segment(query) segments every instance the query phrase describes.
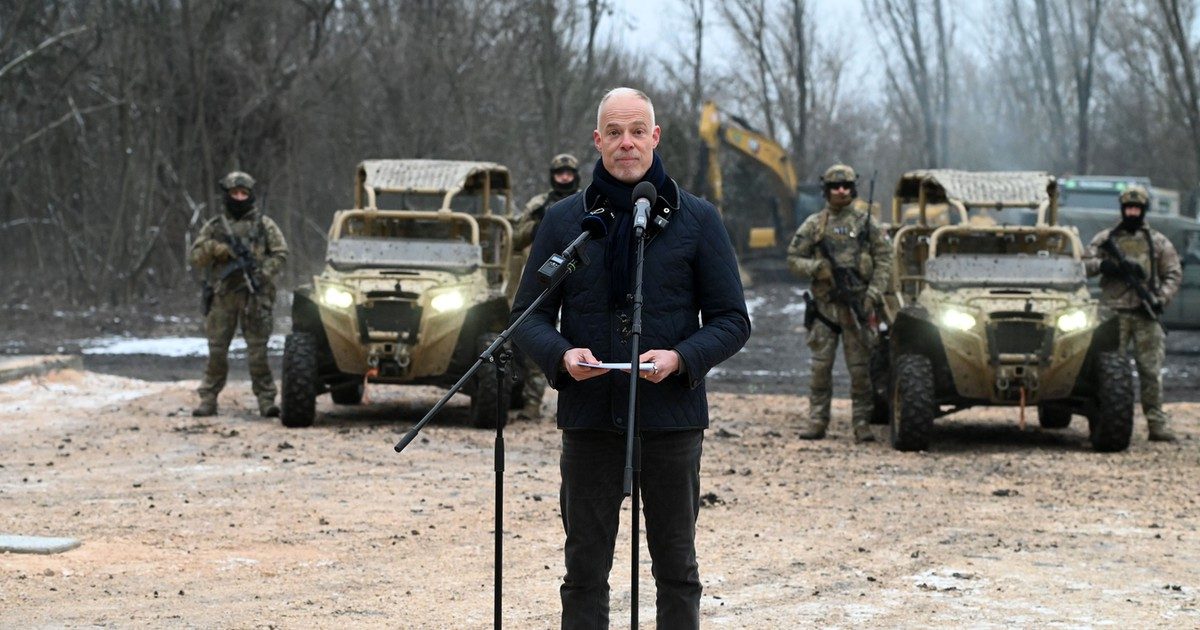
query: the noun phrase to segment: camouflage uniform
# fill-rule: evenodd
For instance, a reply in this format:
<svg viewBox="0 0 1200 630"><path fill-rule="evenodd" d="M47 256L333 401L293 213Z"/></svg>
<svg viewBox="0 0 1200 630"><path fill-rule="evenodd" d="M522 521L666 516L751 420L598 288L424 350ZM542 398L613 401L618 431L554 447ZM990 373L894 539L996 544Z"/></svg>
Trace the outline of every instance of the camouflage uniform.
<svg viewBox="0 0 1200 630"><path fill-rule="evenodd" d="M530 246L537 228L544 216L546 210L559 201L575 193L579 190L578 160L570 154L559 154L552 159L550 170L552 189L534 197L527 202L514 230L513 243L514 250L524 250ZM555 173L565 170L574 171L575 177L574 182L568 186L559 186L554 180Z"/></svg>
<svg viewBox="0 0 1200 630"><path fill-rule="evenodd" d="M1117 312L1120 326L1120 348L1124 353L1133 344L1133 356L1139 377L1141 404L1152 440L1171 441L1175 439L1168 426L1170 419L1163 409L1161 372L1165 356L1165 334L1159 324L1145 313L1136 291L1117 275L1104 272L1103 266L1108 257L1099 247L1110 235L1127 260L1140 266L1148 289L1158 302L1157 311L1170 302L1179 290L1182 276L1182 267L1176 250L1169 240L1160 232L1144 223L1131 231L1123 224L1099 231L1090 243L1090 258L1086 264L1088 275L1103 274L1100 283L1102 292L1101 303ZM1149 200L1143 188L1134 186L1121 195L1122 205L1131 200Z"/></svg>
<svg viewBox="0 0 1200 630"><path fill-rule="evenodd" d="M514 251L524 251L520 261L523 263L538 227L548 209L556 203L576 193L579 189L578 160L571 154L559 154L552 159L550 167L551 190L535 196L526 203L524 210L514 227L513 246ZM525 374L523 397L527 402L521 414L531 417L540 416L540 407L547 385L546 377L532 360L526 354L518 352ZM573 183L568 186L560 186L554 181L555 174L564 170L573 171L575 176Z"/></svg>
<svg viewBox="0 0 1200 630"><path fill-rule="evenodd" d="M287 244L277 224L253 206L238 218L227 211L205 223L190 251L190 264L204 274L214 294L205 321L209 357L203 380L197 391L201 402L194 415L215 415L217 397L225 385L228 369L228 348L240 321L247 348L248 365L253 387L262 415L278 415L274 402L277 392L267 359L267 344L273 327L272 312L276 291L274 280L282 269L288 253ZM254 259L258 292L252 296L244 275L239 271L222 278L223 270L230 262L228 241L230 229L233 236L249 249ZM253 188L253 179L243 173L234 172L221 181L227 191L233 187Z"/></svg>
<svg viewBox="0 0 1200 630"><path fill-rule="evenodd" d="M796 277L810 279L815 306L820 315L841 327L840 334L818 318L812 322L807 334L807 342L811 352L811 384L809 420L800 437L807 439L822 439L830 422L832 391L832 370L840 336L851 381L852 420L856 441L873 440L868 424L874 410L868 360L875 340L866 326L856 329L853 309L832 300L833 282L830 265L816 245L824 237L839 265L856 271L866 287L861 296L865 312L869 313L882 304L882 295L890 277L892 261L891 247L876 223L868 223L869 213L852 203L838 208L828 203L821 211L809 217L796 232L788 248L788 266ZM852 168L836 164L828 170L823 180L827 186L834 181L852 183L855 178ZM860 235L868 229L865 239Z"/></svg>

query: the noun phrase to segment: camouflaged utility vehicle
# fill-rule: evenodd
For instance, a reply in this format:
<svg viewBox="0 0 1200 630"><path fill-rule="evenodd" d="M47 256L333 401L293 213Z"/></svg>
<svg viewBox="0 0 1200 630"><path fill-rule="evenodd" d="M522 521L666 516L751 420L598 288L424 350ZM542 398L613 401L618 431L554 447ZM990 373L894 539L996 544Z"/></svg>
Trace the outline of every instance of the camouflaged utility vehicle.
<svg viewBox="0 0 1200 630"><path fill-rule="evenodd" d="M1003 405L1019 407L1018 421L1024 426L1026 407L1036 406L1042 428L1066 428L1074 413L1088 417L1092 445L1099 451L1121 451L1129 445L1133 414L1133 383L1130 363L1118 350L1118 327L1115 315L1102 309L1088 292L1083 261L1084 248L1075 229L1056 225L1057 180L1047 174L1027 172L979 173L945 170L907 172L898 183L893 201L895 263L891 289L885 297L889 375L887 380L891 443L898 450L922 450L928 446L934 419L975 405ZM956 223L936 226L927 221L930 207L953 207ZM901 212L916 207L917 221L904 223ZM1026 223L1029 216L1044 218L1035 225L1015 225L1008 222Z"/></svg>
<svg viewBox="0 0 1200 630"><path fill-rule="evenodd" d="M336 211L332 221L323 271L295 293L292 311L293 331L286 339L283 361L281 416L284 426L305 427L315 422L315 397L329 391L335 404L360 404L366 383L453 385L505 326L511 306L505 289L517 279L511 276L512 238L510 177L506 168L494 163L429 160L374 160L361 162L357 170L354 209ZM494 425L496 404L508 405L513 389L497 387L494 363L485 363L464 390L471 397L470 418L478 426Z"/></svg>

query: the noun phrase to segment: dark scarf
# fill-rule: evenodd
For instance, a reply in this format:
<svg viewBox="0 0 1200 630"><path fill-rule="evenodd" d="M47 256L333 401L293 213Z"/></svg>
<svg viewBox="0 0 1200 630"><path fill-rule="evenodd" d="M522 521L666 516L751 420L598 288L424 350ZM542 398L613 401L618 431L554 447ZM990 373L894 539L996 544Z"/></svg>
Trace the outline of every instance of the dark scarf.
<svg viewBox="0 0 1200 630"><path fill-rule="evenodd" d="M651 166L639 182L628 184L618 181L605 169L601 160L597 160L593 172L592 185L607 201L606 205L612 212L614 219L609 229L605 261L605 267L610 277L610 300L613 306L624 306L631 303L632 274L634 265L633 212L632 192L635 185L643 180L652 183L661 195L668 178L659 155L655 152Z"/></svg>
<svg viewBox="0 0 1200 630"><path fill-rule="evenodd" d="M1135 234L1143 227L1146 213L1146 208L1143 208L1141 213L1134 217L1129 217L1124 215L1124 210L1122 210L1122 214L1120 226L1125 231L1131 234Z"/></svg>
<svg viewBox="0 0 1200 630"><path fill-rule="evenodd" d="M566 184L560 184L556 179L554 173L551 173L550 180L552 191L558 194L560 198L564 198L578 191L580 184L580 177L576 171L573 181Z"/></svg>
<svg viewBox="0 0 1200 630"><path fill-rule="evenodd" d="M236 220L239 220L248 213L255 208L255 198L252 194L246 200L236 200L227 195L224 200L227 212Z"/></svg>

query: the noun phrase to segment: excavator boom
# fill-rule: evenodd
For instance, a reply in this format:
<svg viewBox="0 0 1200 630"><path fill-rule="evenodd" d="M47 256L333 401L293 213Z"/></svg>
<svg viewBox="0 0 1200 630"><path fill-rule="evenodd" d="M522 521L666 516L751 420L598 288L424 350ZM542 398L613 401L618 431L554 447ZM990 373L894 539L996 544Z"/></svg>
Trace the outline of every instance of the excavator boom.
<svg viewBox="0 0 1200 630"><path fill-rule="evenodd" d="M780 201L780 205L772 209L772 218L775 225L770 228L751 228L751 247L755 246L756 242L775 243L775 231L782 229L784 224L780 215L779 206L791 210L795 203L798 186L798 178L787 151L778 143L753 129L746 121L732 115L725 122L715 103L708 101L702 107L699 126L699 134L705 146L705 164L709 193L714 203L724 212L723 180L719 158L722 145L729 147L765 168L773 176Z"/></svg>

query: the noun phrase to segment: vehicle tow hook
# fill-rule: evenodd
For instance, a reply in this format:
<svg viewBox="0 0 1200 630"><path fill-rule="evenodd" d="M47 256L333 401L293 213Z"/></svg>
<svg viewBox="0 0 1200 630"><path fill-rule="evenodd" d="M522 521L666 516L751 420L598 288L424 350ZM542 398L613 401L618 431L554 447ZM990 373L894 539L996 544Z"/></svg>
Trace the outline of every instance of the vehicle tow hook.
<svg viewBox="0 0 1200 630"><path fill-rule="evenodd" d="M1020 402L1019 423L1019 427L1022 432L1026 430L1026 389L1023 384L1020 388Z"/></svg>
<svg viewBox="0 0 1200 630"><path fill-rule="evenodd" d="M372 367L364 374L363 385L363 403L370 404L370 398L368 392L368 383L371 378L378 376L379 371L377 367Z"/></svg>

